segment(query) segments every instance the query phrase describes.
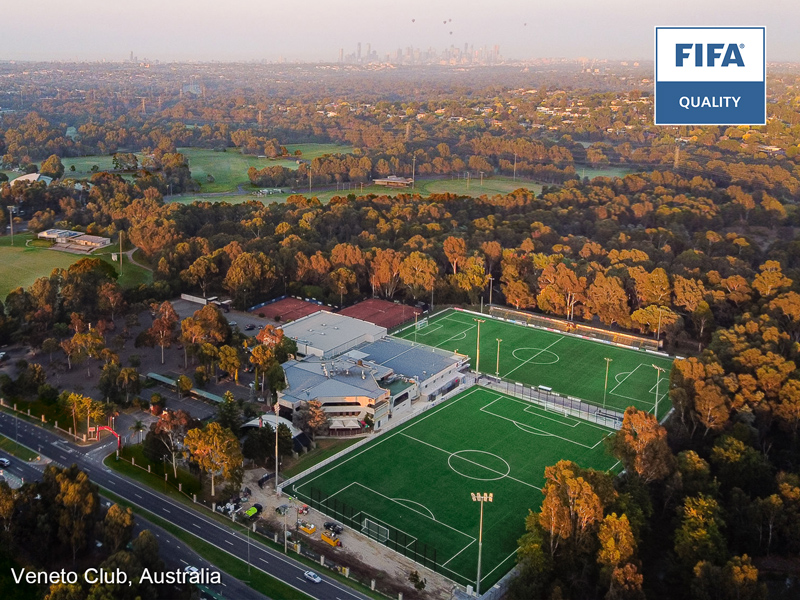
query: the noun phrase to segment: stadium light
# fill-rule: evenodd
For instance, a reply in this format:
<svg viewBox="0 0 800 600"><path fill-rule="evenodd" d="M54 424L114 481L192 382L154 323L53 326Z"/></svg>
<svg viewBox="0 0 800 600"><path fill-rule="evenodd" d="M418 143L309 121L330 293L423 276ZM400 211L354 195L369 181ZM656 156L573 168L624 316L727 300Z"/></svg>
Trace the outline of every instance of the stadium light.
<svg viewBox="0 0 800 600"><path fill-rule="evenodd" d="M485 319L479 319L475 318L473 319L477 324L477 335L476 358L476 372L479 373L480 371L479 367L480 357L480 327L481 323L485 322Z"/></svg>
<svg viewBox="0 0 800 600"><path fill-rule="evenodd" d="M661 375L661 373L665 372L665 369L654 364L650 365L656 370L657 375L656 390L655 395L656 393L654 411L657 420L658 418L658 411L657 413L659 398L659 386Z"/></svg>
<svg viewBox="0 0 800 600"><path fill-rule="evenodd" d="M496 372L496 376L500 377L499 376L499 364L500 348L500 344L503 340L499 338L497 338L497 355Z"/></svg>
<svg viewBox="0 0 800 600"><path fill-rule="evenodd" d="M480 597L481 568L482 548L482 536L483 514L483 506L485 502L493 502L493 493L471 493L472 500L475 501L480 502L480 513L479 536L479 549L476 588L476 594Z"/></svg>
<svg viewBox="0 0 800 600"><path fill-rule="evenodd" d="M605 357L604 359L606 362L605 385L604 390L603 405L603 409L606 410L606 400L607 390L608 378L609 366L613 359Z"/></svg>

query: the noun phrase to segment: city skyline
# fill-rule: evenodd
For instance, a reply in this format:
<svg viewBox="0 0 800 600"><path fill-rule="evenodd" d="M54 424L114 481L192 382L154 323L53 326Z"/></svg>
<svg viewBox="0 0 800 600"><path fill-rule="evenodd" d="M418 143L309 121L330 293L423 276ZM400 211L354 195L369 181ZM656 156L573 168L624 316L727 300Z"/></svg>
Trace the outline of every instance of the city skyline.
<svg viewBox="0 0 800 600"><path fill-rule="evenodd" d="M515 0L495 4L491 13L479 2L443 0L434 6L420 0L387 0L380 5L382 10L367 13L350 1L334 5L313 0L304 11L286 4L264 5L253 0L234 0L223 5L206 0L190 3L180 0L166 4L142 0L133 12L99 0L80 0L68 6L51 0L41 0L40 11L47 19L33 19L24 5L12 5L6 8L7 27L0 45L0 60L124 61L132 50L138 57L167 62L200 61L274 61L338 62L341 48L346 53L356 51L356 45L370 46L380 60L407 47L426 49L501 46L502 56L516 60L563 57L621 60L651 60L654 25L766 25L769 61L794 61L800 59L800 43L795 34L795 24L800 18L800 8L788 0L779 0L766 6L739 2L696 3L680 0L667 6L653 5L642 11L642 2L615 0L600 5L583 0L571 0L554 7L538 7Z"/></svg>

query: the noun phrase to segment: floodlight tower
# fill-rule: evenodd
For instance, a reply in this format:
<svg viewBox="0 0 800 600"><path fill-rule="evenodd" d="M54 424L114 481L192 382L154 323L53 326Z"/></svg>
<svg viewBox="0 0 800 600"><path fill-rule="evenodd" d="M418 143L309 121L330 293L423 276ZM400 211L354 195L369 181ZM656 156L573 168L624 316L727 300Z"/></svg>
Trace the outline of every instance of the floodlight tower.
<svg viewBox="0 0 800 600"><path fill-rule="evenodd" d="M483 515L483 507L485 502L493 502L493 493L471 493L472 500L475 501L480 502L480 513L479 536L479 542L478 549L479 549L478 560L476 588L476 594L480 597L481 570L482 548L482 537Z"/></svg>

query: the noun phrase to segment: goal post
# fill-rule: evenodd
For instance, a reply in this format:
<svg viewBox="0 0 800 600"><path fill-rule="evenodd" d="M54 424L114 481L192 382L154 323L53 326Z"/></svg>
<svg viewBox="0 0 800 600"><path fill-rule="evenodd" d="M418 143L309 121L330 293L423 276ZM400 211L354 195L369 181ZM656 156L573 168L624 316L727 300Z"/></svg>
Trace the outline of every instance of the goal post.
<svg viewBox="0 0 800 600"><path fill-rule="evenodd" d="M426 318L421 319L416 322L416 329L419 330L424 328L428 326L428 317L424 317Z"/></svg>
<svg viewBox="0 0 800 600"><path fill-rule="evenodd" d="M386 542L389 538L389 528L369 518L364 517L362 523L362 533L363 533L372 538L377 540L382 543Z"/></svg>

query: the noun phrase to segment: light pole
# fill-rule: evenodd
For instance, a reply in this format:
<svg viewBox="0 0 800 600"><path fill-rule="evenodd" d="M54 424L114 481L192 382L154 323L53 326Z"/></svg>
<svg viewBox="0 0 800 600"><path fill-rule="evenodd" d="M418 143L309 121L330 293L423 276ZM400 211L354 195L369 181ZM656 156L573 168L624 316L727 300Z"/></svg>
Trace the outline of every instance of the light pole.
<svg viewBox="0 0 800 600"><path fill-rule="evenodd" d="M280 492L278 482L279 454L278 447L278 429L279 403L276 397L274 406L275 418L275 485L276 495L280 496Z"/></svg>
<svg viewBox="0 0 800 600"><path fill-rule="evenodd" d="M656 391L654 411L654 414L657 420L658 418L658 411L657 413L659 398L659 386L661 375L661 373L665 372L665 369L653 364L654 365L650 365L655 369L657 374Z"/></svg>
<svg viewBox="0 0 800 600"><path fill-rule="evenodd" d="M483 513L483 508L484 502L493 502L493 493L477 493L479 494L471 493L472 500L475 501L480 502L480 514L479 537L479 543L478 550L479 548L476 587L476 594L480 597L481 569L482 547L482 535Z"/></svg>
<svg viewBox="0 0 800 600"><path fill-rule="evenodd" d="M657 338L656 336L657 341L660 341L661 318L662 316L662 309L663 308L659 307L659 314L657 330Z"/></svg>
<svg viewBox="0 0 800 600"><path fill-rule="evenodd" d="M483 187L483 180L484 172L482 171L480 171L480 186Z"/></svg>
<svg viewBox="0 0 800 600"><path fill-rule="evenodd" d="M497 351L496 372L496 376L500 377L499 376L499 364L500 348L500 344L503 340L499 338L497 338Z"/></svg>
<svg viewBox="0 0 800 600"><path fill-rule="evenodd" d="M604 389L603 406L604 411L606 407L606 400L608 380L609 366L613 359L605 357L604 359L606 362L605 384Z"/></svg>
<svg viewBox="0 0 800 600"><path fill-rule="evenodd" d="M14 236L13 219L13 215L15 211L15 206L10 204L7 208L9 215L9 219L11 239L11 245L14 246Z"/></svg>
<svg viewBox="0 0 800 600"><path fill-rule="evenodd" d="M412 190L416 189L415 188L415 170L416 156L412 156Z"/></svg>
<svg viewBox="0 0 800 600"><path fill-rule="evenodd" d="M518 154L514 153L514 158L513 177L513 181L517 180L516 179L516 169L517 159L517 155Z"/></svg>
<svg viewBox="0 0 800 600"><path fill-rule="evenodd" d="M493 276L489 274L488 280L489 278L489 307L491 307L492 301L493 280Z"/></svg>
<svg viewBox="0 0 800 600"><path fill-rule="evenodd" d="M475 318L474 321L477 322L477 334L476 357L476 372L480 372L479 366L480 356L480 327L481 323L485 322L485 319L479 319Z"/></svg>

